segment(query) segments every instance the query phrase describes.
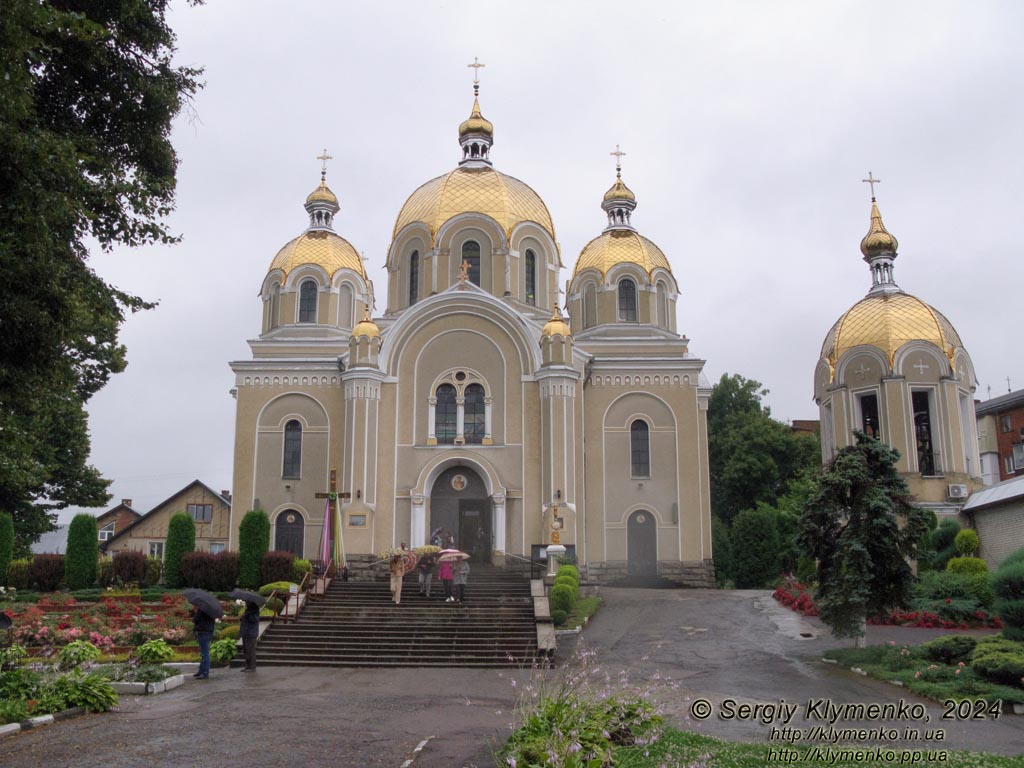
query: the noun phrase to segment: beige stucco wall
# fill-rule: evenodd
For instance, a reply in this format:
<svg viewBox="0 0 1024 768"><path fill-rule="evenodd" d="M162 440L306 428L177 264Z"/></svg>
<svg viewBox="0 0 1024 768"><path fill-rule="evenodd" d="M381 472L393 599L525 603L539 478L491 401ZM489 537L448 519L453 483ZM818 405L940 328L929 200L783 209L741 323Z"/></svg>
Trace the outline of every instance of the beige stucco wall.
<svg viewBox="0 0 1024 768"><path fill-rule="evenodd" d="M111 554L120 551L140 551L149 554L149 542L166 542L169 520L174 514L187 512L187 504L212 504L212 515L210 523L196 522L196 551L208 551L212 542L227 544L231 527L230 507L218 496L199 484L193 484L146 514L125 534L110 541L106 551Z"/></svg>

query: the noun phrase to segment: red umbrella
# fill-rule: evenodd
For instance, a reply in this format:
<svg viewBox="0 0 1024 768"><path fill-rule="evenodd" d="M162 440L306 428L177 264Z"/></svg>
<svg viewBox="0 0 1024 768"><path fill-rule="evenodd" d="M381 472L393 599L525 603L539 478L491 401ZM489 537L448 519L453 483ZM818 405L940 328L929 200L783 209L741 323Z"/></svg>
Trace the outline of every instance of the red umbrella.
<svg viewBox="0 0 1024 768"><path fill-rule="evenodd" d="M400 556L402 561L403 569L403 574L409 574L415 569L417 564L419 561L419 555L412 551L400 551L394 556Z"/></svg>

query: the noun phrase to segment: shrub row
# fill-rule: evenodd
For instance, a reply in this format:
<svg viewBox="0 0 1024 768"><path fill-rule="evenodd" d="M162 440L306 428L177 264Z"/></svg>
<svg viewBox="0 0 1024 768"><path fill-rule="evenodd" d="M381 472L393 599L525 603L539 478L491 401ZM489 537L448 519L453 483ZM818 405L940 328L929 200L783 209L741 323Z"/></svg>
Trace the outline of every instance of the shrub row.
<svg viewBox="0 0 1024 768"><path fill-rule="evenodd" d="M568 615L574 608L579 592L579 576L578 569L571 565L563 565L558 569L550 594L550 601L552 612L552 619L556 625L564 624Z"/></svg>
<svg viewBox="0 0 1024 768"><path fill-rule="evenodd" d="M239 553L227 551L216 553L190 551L183 554L180 566L180 579L183 586L195 587L214 592L230 591L237 584L239 569Z"/></svg>

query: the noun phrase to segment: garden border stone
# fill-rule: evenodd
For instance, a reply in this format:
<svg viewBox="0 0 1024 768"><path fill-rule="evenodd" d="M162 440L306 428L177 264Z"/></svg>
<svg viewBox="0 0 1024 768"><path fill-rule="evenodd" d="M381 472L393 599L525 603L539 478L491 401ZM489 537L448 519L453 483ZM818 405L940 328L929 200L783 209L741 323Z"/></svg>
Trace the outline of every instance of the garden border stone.
<svg viewBox="0 0 1024 768"><path fill-rule="evenodd" d="M82 707L73 707L62 711L51 714L40 716L16 723L11 723L0 725L0 737L16 734L23 730L30 730L37 727L54 723L87 714L87 710Z"/></svg>
<svg viewBox="0 0 1024 768"><path fill-rule="evenodd" d="M159 682L144 683L140 682L122 682L124 681L111 682L111 685L117 693L121 694L138 695L146 695L163 693L174 689L185 683L184 675L178 674Z"/></svg>

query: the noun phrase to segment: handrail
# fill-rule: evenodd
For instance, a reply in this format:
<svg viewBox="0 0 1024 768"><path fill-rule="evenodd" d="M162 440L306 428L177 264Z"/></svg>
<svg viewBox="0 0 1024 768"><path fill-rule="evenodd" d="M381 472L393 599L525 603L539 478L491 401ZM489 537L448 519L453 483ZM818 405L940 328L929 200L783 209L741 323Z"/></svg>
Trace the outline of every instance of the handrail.
<svg viewBox="0 0 1024 768"><path fill-rule="evenodd" d="M534 578L534 570L537 569L543 570L547 565L541 561L540 561L509 553L504 553L504 557L513 559L528 563L530 564L530 575L531 579Z"/></svg>
<svg viewBox="0 0 1024 768"><path fill-rule="evenodd" d="M281 615L275 612L271 619L271 625L279 618L286 623L290 620L296 621L300 612L302 603L299 598L304 593L308 596L309 584L311 573L307 572L304 575L297 592L293 594L289 591L283 599L284 603L284 607ZM290 601L293 595L296 601L294 616L289 611ZM273 590L268 598L268 602L273 598L278 597L278 590Z"/></svg>

